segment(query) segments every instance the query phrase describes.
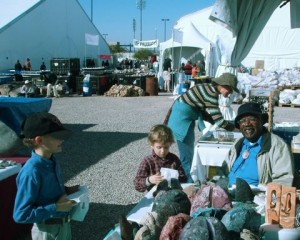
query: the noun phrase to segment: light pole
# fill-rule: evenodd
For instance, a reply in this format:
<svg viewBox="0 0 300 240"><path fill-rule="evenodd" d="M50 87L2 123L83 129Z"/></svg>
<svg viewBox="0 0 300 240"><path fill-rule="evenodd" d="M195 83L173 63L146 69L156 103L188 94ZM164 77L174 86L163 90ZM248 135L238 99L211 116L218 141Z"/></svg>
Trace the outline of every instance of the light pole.
<svg viewBox="0 0 300 240"><path fill-rule="evenodd" d="M140 9L140 41L142 41L142 10L145 8L146 2L145 0L136 0L136 4L138 9Z"/></svg>
<svg viewBox="0 0 300 240"><path fill-rule="evenodd" d="M109 35L106 33L101 34L104 36L105 41L106 41L106 37Z"/></svg>
<svg viewBox="0 0 300 240"><path fill-rule="evenodd" d="M165 18L164 19L160 19L164 22L164 41L166 41L166 22L170 20Z"/></svg>
<svg viewBox="0 0 300 240"><path fill-rule="evenodd" d="M93 22L93 0L91 0L91 22Z"/></svg>

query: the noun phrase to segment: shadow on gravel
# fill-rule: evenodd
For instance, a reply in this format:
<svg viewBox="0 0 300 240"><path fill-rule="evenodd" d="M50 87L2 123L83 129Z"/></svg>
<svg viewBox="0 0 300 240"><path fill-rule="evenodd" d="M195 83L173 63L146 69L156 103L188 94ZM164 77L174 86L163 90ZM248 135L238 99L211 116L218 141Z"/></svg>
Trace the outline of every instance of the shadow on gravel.
<svg viewBox="0 0 300 240"><path fill-rule="evenodd" d="M121 205L115 205L95 203L90 203L88 214L86 216L84 222L80 222L72 221L72 240L81 240L85 239L92 240L102 240L106 235L114 226L115 224L119 222L119 214L127 215L130 211L136 204L126 205L127 206ZM106 214L108 213L107 209L112 209L109 215ZM85 227L85 230L80 230ZM86 228L89 230L87 232Z"/></svg>
<svg viewBox="0 0 300 240"><path fill-rule="evenodd" d="M122 148L130 143L146 137L147 137L147 133L114 132L95 132L83 131L96 125L92 124L66 124L65 127L73 131L73 135L64 143L62 152L56 155L58 159L61 159L60 163L61 163L64 174L65 181L66 181L75 176L82 171L100 161L110 154Z"/></svg>

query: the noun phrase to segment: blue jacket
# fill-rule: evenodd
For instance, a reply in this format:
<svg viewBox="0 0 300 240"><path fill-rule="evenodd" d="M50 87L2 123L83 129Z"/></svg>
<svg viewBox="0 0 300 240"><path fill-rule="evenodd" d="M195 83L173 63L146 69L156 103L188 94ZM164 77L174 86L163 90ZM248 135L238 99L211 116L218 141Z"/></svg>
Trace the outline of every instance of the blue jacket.
<svg viewBox="0 0 300 240"><path fill-rule="evenodd" d="M61 196L65 194L65 189L61 171L59 164L53 156L51 160L42 157L33 152L32 153L31 158L26 163L17 176L17 187L18 189L15 201L13 216L14 220L19 223L41 223L45 220L53 217L57 218L66 216L69 213L59 212L56 211L56 202Z"/></svg>

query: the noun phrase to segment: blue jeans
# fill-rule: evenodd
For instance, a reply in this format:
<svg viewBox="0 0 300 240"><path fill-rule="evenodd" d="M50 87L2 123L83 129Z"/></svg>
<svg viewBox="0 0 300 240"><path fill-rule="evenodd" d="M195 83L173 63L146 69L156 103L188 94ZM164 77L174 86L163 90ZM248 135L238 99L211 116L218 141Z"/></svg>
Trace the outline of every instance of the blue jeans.
<svg viewBox="0 0 300 240"><path fill-rule="evenodd" d="M182 141L177 140L178 150L179 148L180 159L181 163L187 177L187 183L194 183L193 179L191 177L190 173L191 167L194 151L195 134L194 131L195 126L195 122L193 122L190 126L187 134L184 140Z"/></svg>

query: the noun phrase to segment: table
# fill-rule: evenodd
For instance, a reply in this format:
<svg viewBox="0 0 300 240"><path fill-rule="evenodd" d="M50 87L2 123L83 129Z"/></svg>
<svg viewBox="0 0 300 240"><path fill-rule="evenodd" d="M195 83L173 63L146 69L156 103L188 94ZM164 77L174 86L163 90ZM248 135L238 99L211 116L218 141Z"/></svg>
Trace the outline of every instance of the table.
<svg viewBox="0 0 300 240"><path fill-rule="evenodd" d="M221 167L226 155L236 139L237 139L243 136L240 132L233 132L233 140L229 142L224 142L218 141L217 135L219 131L214 131L212 132L208 131L197 143L194 149L194 154L191 168L190 173L192 178L194 182L199 181L201 182L207 179L209 168L211 166ZM226 133L225 130L221 132ZM208 136L215 136L212 138ZM204 140L209 139L211 140Z"/></svg>
<svg viewBox="0 0 300 240"><path fill-rule="evenodd" d="M0 239L3 240L21 239L25 239L25 236L30 236L31 232L32 224L18 224L14 222L13 217L13 211L15 198L17 190L16 181L17 174L20 170L22 165L29 159L26 155L21 157L12 157L2 158L0 159L11 160L18 162L18 164L11 167L7 167L6 169L1 169L0 172L0 207L1 211L0 218Z"/></svg>
<svg viewBox="0 0 300 240"><path fill-rule="evenodd" d="M129 213L127 216L127 220L141 224L141 222L146 215L147 213L151 212L154 199L153 194L153 193L156 189L155 185L150 191L145 194L145 195ZM118 239L119 236L120 238L120 228L118 224L117 224L114 229L111 230L103 240ZM183 189L193 184L189 183L183 183L181 185Z"/></svg>
<svg viewBox="0 0 300 240"><path fill-rule="evenodd" d="M21 131L21 124L27 116L33 113L38 112L48 112L50 109L52 104L52 100L47 98L34 98L12 97L0 97L0 112L1 110L0 120L12 129L19 135Z"/></svg>

